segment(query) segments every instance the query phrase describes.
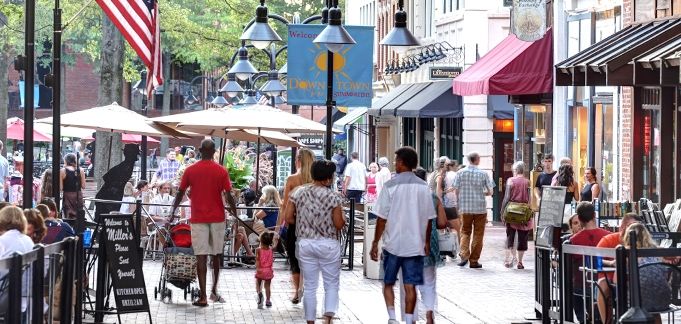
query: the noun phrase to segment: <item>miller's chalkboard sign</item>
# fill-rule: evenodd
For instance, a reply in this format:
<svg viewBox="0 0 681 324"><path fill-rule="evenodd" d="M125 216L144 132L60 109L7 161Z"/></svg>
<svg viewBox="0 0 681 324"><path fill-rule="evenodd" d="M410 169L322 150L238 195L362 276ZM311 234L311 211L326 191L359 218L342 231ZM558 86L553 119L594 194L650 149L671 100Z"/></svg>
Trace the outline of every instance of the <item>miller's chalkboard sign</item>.
<svg viewBox="0 0 681 324"><path fill-rule="evenodd" d="M561 227L563 222L565 205L566 187L543 186L542 189L542 197L540 203L540 209L536 225L537 227L536 240L535 244L539 246L552 247L554 227Z"/></svg>
<svg viewBox="0 0 681 324"><path fill-rule="evenodd" d="M108 261L118 313L149 312L149 306L143 272L138 249L138 244L134 234L132 215L121 214L119 215L103 215L104 244L106 252L106 260Z"/></svg>

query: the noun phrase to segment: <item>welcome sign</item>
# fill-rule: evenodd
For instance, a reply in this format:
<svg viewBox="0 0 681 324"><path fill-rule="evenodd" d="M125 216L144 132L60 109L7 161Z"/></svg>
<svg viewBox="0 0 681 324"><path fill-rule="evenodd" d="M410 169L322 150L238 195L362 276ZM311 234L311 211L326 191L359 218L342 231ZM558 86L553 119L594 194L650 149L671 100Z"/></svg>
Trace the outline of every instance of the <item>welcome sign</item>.
<svg viewBox="0 0 681 324"><path fill-rule="evenodd" d="M288 51L287 102L292 105L325 105L327 97L327 50L325 46L313 43L313 41L326 25L310 25L290 24L288 30ZM333 86L334 98L337 106L360 107L370 107L373 95L372 88L372 72L374 27L368 26L344 26L357 43L334 54L334 73Z"/></svg>

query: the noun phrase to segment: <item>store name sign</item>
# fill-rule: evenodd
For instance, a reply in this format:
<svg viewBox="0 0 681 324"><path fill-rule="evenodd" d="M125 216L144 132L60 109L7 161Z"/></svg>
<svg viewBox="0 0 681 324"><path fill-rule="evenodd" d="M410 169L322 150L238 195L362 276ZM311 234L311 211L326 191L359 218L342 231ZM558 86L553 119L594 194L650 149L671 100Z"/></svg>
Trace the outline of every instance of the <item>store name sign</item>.
<svg viewBox="0 0 681 324"><path fill-rule="evenodd" d="M462 71L462 67L429 67L429 74L430 80L453 79L460 75Z"/></svg>
<svg viewBox="0 0 681 324"><path fill-rule="evenodd" d="M299 142L304 145L310 148L322 148L324 144L324 135L312 134L302 134L299 139Z"/></svg>

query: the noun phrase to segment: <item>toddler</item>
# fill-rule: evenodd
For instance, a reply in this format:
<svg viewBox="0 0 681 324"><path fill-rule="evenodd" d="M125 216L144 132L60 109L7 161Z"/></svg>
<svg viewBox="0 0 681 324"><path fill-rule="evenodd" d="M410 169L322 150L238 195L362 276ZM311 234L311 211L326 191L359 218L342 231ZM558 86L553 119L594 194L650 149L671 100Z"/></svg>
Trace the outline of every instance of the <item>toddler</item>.
<svg viewBox="0 0 681 324"><path fill-rule="evenodd" d="M265 231L260 236L260 245L256 250L256 273L255 275L256 281L257 301L259 310L263 308L263 302L262 285L264 281L266 300L265 305L269 307L273 306L270 300L271 294L270 287L273 276L273 251L271 248L273 241L274 233L270 231Z"/></svg>

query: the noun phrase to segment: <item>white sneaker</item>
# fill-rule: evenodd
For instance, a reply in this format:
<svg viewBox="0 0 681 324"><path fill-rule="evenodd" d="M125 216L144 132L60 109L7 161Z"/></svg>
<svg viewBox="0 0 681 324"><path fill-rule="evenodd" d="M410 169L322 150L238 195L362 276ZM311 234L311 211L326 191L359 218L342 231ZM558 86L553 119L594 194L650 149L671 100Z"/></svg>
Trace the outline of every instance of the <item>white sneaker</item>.
<svg viewBox="0 0 681 324"><path fill-rule="evenodd" d="M397 320L393 319L389 319L388 324L398 324L401 323Z"/></svg>

